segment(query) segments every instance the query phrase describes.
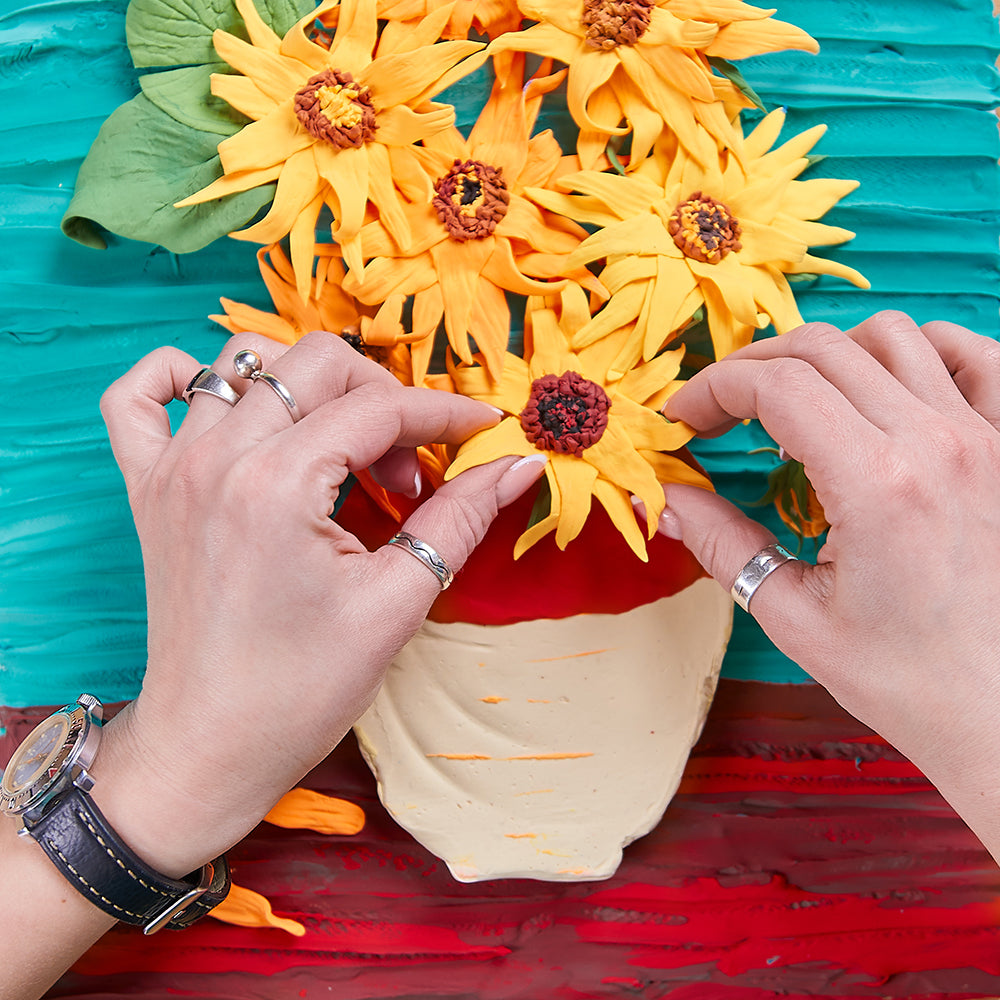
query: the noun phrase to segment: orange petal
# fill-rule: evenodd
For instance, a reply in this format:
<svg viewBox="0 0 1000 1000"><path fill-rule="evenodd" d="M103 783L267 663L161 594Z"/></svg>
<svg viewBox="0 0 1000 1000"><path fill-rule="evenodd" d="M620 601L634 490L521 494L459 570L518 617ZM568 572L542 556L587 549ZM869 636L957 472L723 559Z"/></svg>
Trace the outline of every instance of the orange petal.
<svg viewBox="0 0 1000 1000"><path fill-rule="evenodd" d="M271 927L283 930L297 937L305 936L306 928L298 921L274 915L269 902L265 897L249 889L233 884L225 900L209 912L211 916L223 922L244 927Z"/></svg>
<svg viewBox="0 0 1000 1000"><path fill-rule="evenodd" d="M254 120L262 119L276 108L275 101L266 95L247 77L232 74L212 73L210 79L210 89L212 94L226 101L231 106Z"/></svg>
<svg viewBox="0 0 1000 1000"><path fill-rule="evenodd" d="M282 167L275 196L268 214L259 222L232 235L236 238L269 244L277 241L289 233L300 213L311 204L317 192L319 184L311 149L306 149L293 154Z"/></svg>
<svg viewBox="0 0 1000 1000"><path fill-rule="evenodd" d="M355 74L370 63L377 38L376 0L340 0L340 10L337 28L331 45L328 64L348 69Z"/></svg>
<svg viewBox="0 0 1000 1000"><path fill-rule="evenodd" d="M284 795L266 815L264 819L271 824L292 829L311 829L319 833L351 835L358 833L364 827L365 812L356 804L304 788L295 788Z"/></svg>
<svg viewBox="0 0 1000 1000"><path fill-rule="evenodd" d="M259 169L284 162L296 152L313 145L316 141L300 124L293 111L292 101L288 100L275 106L267 116L247 125L237 133L219 143L218 152L223 168L227 174Z"/></svg>

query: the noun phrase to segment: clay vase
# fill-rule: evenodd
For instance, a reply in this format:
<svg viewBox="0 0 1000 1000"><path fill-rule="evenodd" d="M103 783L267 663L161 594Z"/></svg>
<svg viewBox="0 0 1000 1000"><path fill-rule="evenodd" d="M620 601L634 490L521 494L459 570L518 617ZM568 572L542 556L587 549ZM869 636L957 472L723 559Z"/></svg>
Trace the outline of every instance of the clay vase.
<svg viewBox="0 0 1000 1000"><path fill-rule="evenodd" d="M459 882L512 878L577 881L610 878L620 863L624 847L657 825L678 785L689 752L704 725L732 624L732 601L717 583L704 577L684 547L662 538L650 544L650 564L640 564L599 511L565 553L540 543L515 564L509 555L530 509L530 499L504 513L453 585L435 606L432 617L392 663L382 689L355 729L363 754L377 779L380 799L395 820L441 860Z"/></svg>

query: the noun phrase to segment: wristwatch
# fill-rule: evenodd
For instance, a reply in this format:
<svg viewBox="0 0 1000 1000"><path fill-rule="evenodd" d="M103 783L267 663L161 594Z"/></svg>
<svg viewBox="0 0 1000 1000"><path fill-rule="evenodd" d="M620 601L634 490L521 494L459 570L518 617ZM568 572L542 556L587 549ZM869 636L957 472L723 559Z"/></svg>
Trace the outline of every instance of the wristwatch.
<svg viewBox="0 0 1000 1000"><path fill-rule="evenodd" d="M230 888L229 868L223 856L181 880L169 878L151 869L123 843L88 795L95 783L89 771L99 746L104 707L96 697L83 693L74 704L62 708L34 728L13 755L0 780L0 812L21 819L20 835L34 838L64 876L92 903L120 921L141 926L147 935L166 927L187 927L224 900Z"/></svg>

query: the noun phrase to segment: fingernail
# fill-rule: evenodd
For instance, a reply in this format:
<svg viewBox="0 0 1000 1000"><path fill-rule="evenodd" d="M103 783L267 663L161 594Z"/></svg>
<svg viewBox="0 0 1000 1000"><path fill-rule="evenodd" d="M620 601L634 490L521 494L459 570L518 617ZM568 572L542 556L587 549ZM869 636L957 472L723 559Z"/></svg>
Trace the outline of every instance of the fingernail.
<svg viewBox="0 0 1000 1000"><path fill-rule="evenodd" d="M666 506L661 513L658 520L657 531L666 537L677 540L681 540L682 536L682 532L680 520L676 513Z"/></svg>
<svg viewBox="0 0 1000 1000"><path fill-rule="evenodd" d="M410 490L405 491L404 495L411 499L415 499L420 496L422 488L422 475L418 466L414 476L414 483Z"/></svg>
<svg viewBox="0 0 1000 1000"><path fill-rule="evenodd" d="M548 460L544 453L525 457L514 463L501 477L497 483L496 490L497 505L502 508L516 500L533 483L538 480L543 473Z"/></svg>

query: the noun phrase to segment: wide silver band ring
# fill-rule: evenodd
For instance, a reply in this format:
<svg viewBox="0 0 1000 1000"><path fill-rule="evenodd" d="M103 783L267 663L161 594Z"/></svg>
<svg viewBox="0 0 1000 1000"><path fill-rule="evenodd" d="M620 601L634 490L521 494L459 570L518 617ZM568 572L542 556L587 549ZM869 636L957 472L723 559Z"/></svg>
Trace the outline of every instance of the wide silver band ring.
<svg viewBox="0 0 1000 1000"><path fill-rule="evenodd" d="M749 602L763 581L773 572L787 562L796 561L796 557L779 544L771 544L758 551L744 566L738 574L730 592L735 602L745 611L749 612Z"/></svg>
<svg viewBox="0 0 1000 1000"><path fill-rule="evenodd" d="M399 531L388 541L388 545L398 545L417 559L432 572L439 582L442 591L448 588L454 578L454 574L446 562L431 546L407 532Z"/></svg>
<svg viewBox="0 0 1000 1000"><path fill-rule="evenodd" d="M287 408L293 420L297 421L301 415L299 408L294 396L279 378L271 373L262 370L262 359L257 352L250 350L242 350L235 355L233 361L234 370L239 377L255 382L259 381L269 386Z"/></svg>
<svg viewBox="0 0 1000 1000"><path fill-rule="evenodd" d="M182 400L190 406L194 393L205 393L223 400L232 406L238 402L240 397L230 384L209 367L204 367L191 379L182 395Z"/></svg>

